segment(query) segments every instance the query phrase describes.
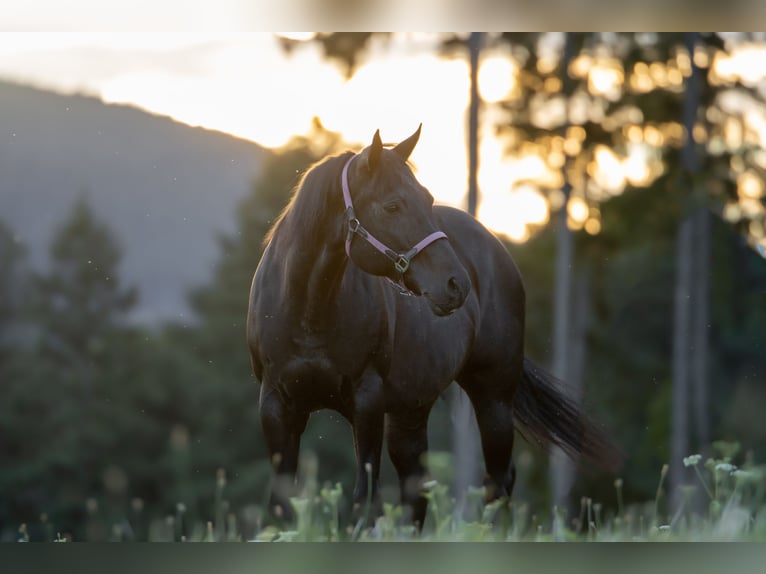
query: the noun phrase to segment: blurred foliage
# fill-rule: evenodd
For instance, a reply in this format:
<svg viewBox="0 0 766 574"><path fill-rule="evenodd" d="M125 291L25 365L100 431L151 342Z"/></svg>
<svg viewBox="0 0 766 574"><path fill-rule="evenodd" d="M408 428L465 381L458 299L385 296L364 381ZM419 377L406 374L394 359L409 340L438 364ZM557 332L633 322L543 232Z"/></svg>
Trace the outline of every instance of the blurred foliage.
<svg viewBox="0 0 766 574"><path fill-rule="evenodd" d="M740 231L754 247L757 240L766 241L766 193L756 194L746 186L766 188L766 157L759 142L766 110L761 83L748 80L747 73L714 69L715 62L731 56L754 40L751 33L697 33L695 54L688 53L686 33L588 33L485 33L485 52L494 55L502 54L513 62L513 88L504 100L483 106L490 109L495 132L504 140L507 154L519 157L534 157L545 165L547 172L527 182L548 196L555 211L562 202L563 175L572 186L571 197L589 207L587 221L569 221L578 230L591 220L598 230L603 228L598 206L629 189L649 186L659 177L673 171L677 184L695 188L690 204L706 203ZM282 44L292 50L305 43L318 45L329 59L344 64L348 75L354 74L374 39L389 41L389 33L320 33L299 41L282 38ZM690 183L682 172L681 151L688 136L684 128L683 99L693 63L699 70L700 92L699 105L692 121L699 165L699 175ZM446 57L467 59L469 34L438 34L437 49ZM619 165L639 153L647 166L627 175ZM567 35L572 43L569 69L562 70ZM611 165L600 171L598 167L606 159Z"/></svg>
<svg viewBox="0 0 766 574"><path fill-rule="evenodd" d="M309 40L302 39L298 40L285 36L278 36L280 43L285 51L289 52L307 41L311 41L321 46L325 58L336 63L341 66L347 79L351 77L359 66L359 60L368 47L371 39L375 36L387 38L391 33L377 32L348 32L344 33L314 33Z"/></svg>
<svg viewBox="0 0 766 574"><path fill-rule="evenodd" d="M251 373L244 332L249 286L262 250L262 239L307 167L325 155L345 149L339 135L325 131L317 120L312 133L271 154L237 212L237 232L220 237L220 258L207 285L188 294L197 319L152 330L125 323L126 312L139 296L117 276L120 248L83 197L61 224L50 249L52 264L46 274L34 273L8 229L0 222L0 456L0 540L16 539L22 522L30 539L52 539L59 533L78 539L222 539L255 536L291 536L287 530L265 529L263 510L270 469L257 417L258 388ZM672 148L665 151L666 169L647 185L599 202L600 234L575 233L576 267L591 274L591 317L588 325L585 394L589 411L606 426L627 457L620 494L628 504L655 499L659 468L669 460L672 305L676 229L687 208L679 174L680 154ZM766 459L766 437L760 415L766 370L766 265L728 224L718 220L712 228L710 362L712 436L741 442L742 448L729 462L751 469L753 460ZM303 440L302 481L313 498L304 504L329 520L323 536L344 538L334 517L347 512L331 483L350 493L354 474L350 431L339 415L320 413L312 418ZM551 353L555 239L550 225L523 245L507 245L523 273L527 294L527 352L544 361ZM511 525L547 517L546 455L518 440L515 457L519 472ZM641 513L618 508L613 477L582 469L575 493L589 496L622 521ZM678 113L679 94L671 91L656 98L635 95L633 103L644 111L644 120ZM626 43L620 55L624 62L667 56L677 38L669 35L664 42ZM440 401L429 428L432 447L448 451L451 439L449 415ZM611 132L594 122L587 140L619 147ZM388 506L380 531L403 536L394 507ZM537 35L499 37L535 55ZM480 537L490 525L479 520L461 526L460 536ZM396 501L395 479L383 469L384 499ZM703 172L720 180L724 158ZM577 43L584 51L595 40L582 36ZM434 488L432 498L444 502L445 491ZM448 513L433 519L449 529ZM538 530L524 526L517 539ZM537 65L528 64L530 83ZM510 105L508 114L524 114ZM436 459L449 467L449 456ZM546 138L544 128L533 137ZM709 444L694 447L709 452Z"/></svg>

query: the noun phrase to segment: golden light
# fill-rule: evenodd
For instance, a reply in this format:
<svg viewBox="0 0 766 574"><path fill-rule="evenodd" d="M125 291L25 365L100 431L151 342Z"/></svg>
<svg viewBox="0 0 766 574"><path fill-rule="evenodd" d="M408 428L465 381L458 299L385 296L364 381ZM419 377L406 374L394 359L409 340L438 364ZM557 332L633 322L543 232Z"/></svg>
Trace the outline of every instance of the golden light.
<svg viewBox="0 0 766 574"><path fill-rule="evenodd" d="M679 69L675 68L669 68L667 74L667 78L670 85L674 87L679 87L683 85L684 77L682 73Z"/></svg>
<svg viewBox="0 0 766 574"><path fill-rule="evenodd" d="M668 145L679 146L685 141L685 136L686 132L684 126L677 122L669 122L664 124L663 123L661 130ZM695 138L695 141L700 141Z"/></svg>
<svg viewBox="0 0 766 574"><path fill-rule="evenodd" d="M643 141L643 131L641 127L637 125L631 125L626 127L626 136L629 141L634 143L638 143Z"/></svg>
<svg viewBox="0 0 766 574"><path fill-rule="evenodd" d="M570 63L569 72L572 76L582 78L586 77L593 65L593 58L585 53L578 56Z"/></svg>
<svg viewBox="0 0 766 574"><path fill-rule="evenodd" d="M625 177L631 185L638 186L644 186L651 182L652 174L649 166L646 147L642 145L631 145L628 151L628 155L622 162L622 167Z"/></svg>
<svg viewBox="0 0 766 574"><path fill-rule="evenodd" d="M565 164L566 160L566 155L561 151L551 151L548 156L548 161L549 165L553 168L558 169L562 168Z"/></svg>
<svg viewBox="0 0 766 574"><path fill-rule="evenodd" d="M712 67L712 75L714 79L728 83L734 83L738 81L747 86L757 86L766 79L766 46L755 44L743 44L732 49L729 54L720 51L715 54Z"/></svg>
<svg viewBox="0 0 766 574"><path fill-rule="evenodd" d="M512 165L517 174L523 174L526 179L543 179L548 175L550 171L544 159L535 153L529 153L513 160Z"/></svg>
<svg viewBox="0 0 766 574"><path fill-rule="evenodd" d="M766 148L766 110L751 108L744 111L743 119L747 128L746 141L754 145L762 148Z"/></svg>
<svg viewBox="0 0 766 574"><path fill-rule="evenodd" d="M637 62L634 66L633 73L630 77L630 86L635 92L644 93L651 91L655 86L650 74L648 65L643 62Z"/></svg>
<svg viewBox="0 0 766 574"><path fill-rule="evenodd" d="M528 224L543 224L548 221L550 214L547 202L540 192L530 186L521 186L508 193L497 193L484 197L479 207L478 216L489 228L498 233L506 236L516 242L525 241L529 236Z"/></svg>
<svg viewBox="0 0 766 574"><path fill-rule="evenodd" d="M589 218L584 225L585 231L590 235L597 235L602 230L602 225L599 219L593 218Z"/></svg>
<svg viewBox="0 0 766 574"><path fill-rule="evenodd" d="M750 219L758 218L766 215L766 209L760 200L749 198L740 198L739 206L740 204L741 211L745 218Z"/></svg>
<svg viewBox="0 0 766 574"><path fill-rule="evenodd" d="M644 129L644 133L643 138L646 143L652 146L657 147L661 147L664 142L664 136L660 130L656 127L651 125L647 125Z"/></svg>
<svg viewBox="0 0 766 574"><path fill-rule="evenodd" d="M587 220L590 212L590 210L585 200L578 196L574 196L569 199L567 210L568 214L571 219L579 224L581 224Z"/></svg>
<svg viewBox="0 0 766 574"><path fill-rule="evenodd" d="M508 98L512 92L516 77L518 73L518 68L514 61L507 57L496 56L492 56L482 60L478 73L478 87L480 95L485 102L494 103L501 101Z"/></svg>
<svg viewBox="0 0 766 574"><path fill-rule="evenodd" d="M746 170L744 158L740 155L732 155L730 159L730 167L734 172L740 174Z"/></svg>
<svg viewBox="0 0 766 574"><path fill-rule="evenodd" d="M694 53L694 62L696 66L703 69L708 68L710 62L710 58L705 48L701 46L697 46Z"/></svg>
<svg viewBox="0 0 766 574"><path fill-rule="evenodd" d="M325 61L318 49L296 50L289 57L285 56L272 34L246 34L220 40L202 48L205 58L196 73L179 73L156 67L120 70L101 83L99 92L103 100L110 103L128 103L156 113L166 114L183 123L219 130L254 141L267 147L279 147L287 143L293 135L306 133L310 130L312 118L323 115L323 108L332 105L332 97L343 90L343 78L339 70ZM307 84L311 86L311 99L304 97ZM288 114L275 110L291 110ZM253 73L242 73L252 69Z"/></svg>
<svg viewBox="0 0 766 574"><path fill-rule="evenodd" d="M278 32L277 35L286 39L298 41L306 41L310 40L315 36L315 32Z"/></svg>
<svg viewBox="0 0 766 574"><path fill-rule="evenodd" d="M728 116L724 124L724 135L725 143L728 149L737 149L743 144L743 129L741 121L737 118L731 117Z"/></svg>
<svg viewBox="0 0 766 574"><path fill-rule="evenodd" d="M625 178L621 161L611 149L602 145L598 145L594 153L594 158L593 167L589 166L593 178L600 187L613 195L617 195L623 191L625 184Z"/></svg>
<svg viewBox="0 0 766 574"><path fill-rule="evenodd" d="M572 157L578 156L582 149L582 142L580 139L572 137L568 137L564 142L563 148L565 153L569 156Z"/></svg>
<svg viewBox="0 0 766 574"><path fill-rule="evenodd" d="M558 65L559 61L559 58L547 55L542 55L537 61L537 69L539 73L544 75L552 73Z"/></svg>
<svg viewBox="0 0 766 574"><path fill-rule="evenodd" d="M582 143L586 138L587 134L585 129L581 126L570 126L567 130L567 138L574 139Z"/></svg>
<svg viewBox="0 0 766 574"><path fill-rule="evenodd" d="M667 70L665 65L659 62L652 62L649 67L649 73L655 85L661 87L665 87L667 84Z"/></svg>
<svg viewBox="0 0 766 574"><path fill-rule="evenodd" d="M534 125L543 129L553 129L561 124L566 120L567 114L567 104L565 98L561 95L545 96L539 93L532 96L529 101L530 115L531 120Z"/></svg>
<svg viewBox="0 0 766 574"><path fill-rule="evenodd" d="M548 198L549 208L551 212L555 212L559 210L563 205L565 200L565 196L563 191L559 189L553 189L548 194Z"/></svg>
<svg viewBox="0 0 766 574"><path fill-rule="evenodd" d="M764 195L764 182L754 173L748 170L741 174L737 179L737 183L738 195L743 198L754 199L758 199Z"/></svg>
<svg viewBox="0 0 766 574"><path fill-rule="evenodd" d="M384 142L400 141L411 134L421 122L424 129L412 156L419 180L432 192L438 202L463 207L465 198L467 175L464 122L456 118L464 117L469 89L469 80L466 62L459 60L443 60L431 54L421 54L413 56L376 59L364 65L336 91L313 103L319 111L318 115L327 129L342 133L346 141L367 145L376 129L380 129ZM482 153L483 168L493 165L494 161L486 159ZM403 85L420 85L418 90L402 90ZM303 92L300 97L311 102L315 97L307 98Z"/></svg>
<svg viewBox="0 0 766 574"><path fill-rule="evenodd" d="M751 154L751 158L754 163L762 169L766 170L766 150L762 149L754 150Z"/></svg>
<svg viewBox="0 0 766 574"><path fill-rule="evenodd" d="M592 68L588 76L588 85L589 91L595 95L605 96L611 99L618 97L624 78L622 68L616 63L611 65L600 65Z"/></svg>
<svg viewBox="0 0 766 574"><path fill-rule="evenodd" d="M689 76L691 73L691 60L689 56L689 52L686 50L678 50L676 57L676 64L680 72L685 76Z"/></svg>
<svg viewBox="0 0 766 574"><path fill-rule="evenodd" d="M562 88L562 83L560 79L556 77L549 77L545 79L544 86L544 90L549 93L558 93Z"/></svg>
<svg viewBox="0 0 766 574"><path fill-rule="evenodd" d="M722 215L723 215L724 220L730 223L736 223L741 219L742 215L742 211L738 203L734 202L729 202L724 206Z"/></svg>
<svg viewBox="0 0 766 574"><path fill-rule="evenodd" d="M550 216L548 203L540 192L530 186L522 186L511 192L513 204L523 212L528 223L538 225L544 224L548 221Z"/></svg>
<svg viewBox="0 0 766 574"><path fill-rule="evenodd" d="M765 234L764 224L760 220L756 219L751 221L749 225L749 232L755 237L759 239L763 238Z"/></svg>
<svg viewBox="0 0 766 574"><path fill-rule="evenodd" d="M54 78L48 86L69 91L83 90L110 102L129 104L195 126L218 130L271 147L282 147L292 136L309 134L314 116L320 118L326 129L340 133L349 144L365 145L378 127L386 142L407 138L422 121L424 130L412 158L419 179L441 203L464 207L466 184L465 115L469 90L468 65L463 59L445 60L437 56L438 37L430 39L395 33L384 47L382 42L372 41L354 76L348 82L339 68L325 60L321 48L311 43L286 55L274 34L206 35L88 34L54 38L30 35L14 40L0 36L0 71L12 70L18 79ZM479 217L490 227L520 242L529 236L529 226L547 222L552 208L560 208L564 200L559 188L566 158L582 154L586 132L579 124L570 127L565 138L557 138L545 154L529 149L516 158L507 158L491 127L493 119L485 109L482 128ZM588 167L603 195L620 193L626 182L644 181L647 169L635 156L619 157L610 149L601 147ZM497 101L513 95L520 69L511 57L488 55L482 62L479 75L481 95L487 101ZM588 81L593 92L607 96L623 86L625 75L619 62L587 55L578 57L569 69ZM537 112L546 118L566 118L567 109L562 98L553 97L560 91L560 78L547 79L545 102ZM570 217L591 234L601 224L581 197L569 203ZM606 107L593 107L591 98L583 93L578 104L583 121L594 121ZM298 41L310 40L312 32L284 32L278 36ZM630 142L641 142L646 135L636 125L627 130ZM634 75L653 84L648 66L638 63ZM537 61L540 67L553 73L559 56ZM23 61L4 45L15 42L16 49L34 55ZM48 62L36 75L27 75L28 63ZM536 188L519 184L529 179L550 192L548 200ZM91 61L75 59L88 48L96 57ZM104 72L112 55L119 56L113 69ZM59 65L64 58L72 58L69 68ZM578 193L584 193L585 181L579 182ZM641 124L641 117L628 123Z"/></svg>

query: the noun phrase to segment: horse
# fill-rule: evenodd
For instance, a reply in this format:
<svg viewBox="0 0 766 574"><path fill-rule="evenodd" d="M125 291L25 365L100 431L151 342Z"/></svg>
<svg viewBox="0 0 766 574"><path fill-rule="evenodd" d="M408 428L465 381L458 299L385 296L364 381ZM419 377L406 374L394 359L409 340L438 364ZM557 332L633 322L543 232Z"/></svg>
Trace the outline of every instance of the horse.
<svg viewBox="0 0 766 574"><path fill-rule="evenodd" d="M422 487L426 479L427 421L434 402L454 380L466 391L476 415L486 472L487 501L512 494L516 473L512 460L515 428L528 440L559 447L574 459L580 457L611 469L614 452L606 435L563 390L562 383L524 355L525 293L520 271L502 243L473 217L453 207L435 205L433 196L415 177L407 161L419 138L422 125L410 137L393 146L384 146L377 130L371 144L358 153L348 151L319 161L306 171L288 203L264 239L265 248L252 280L247 321L247 339L254 375L261 384L259 402L260 420L273 468L269 508L285 517L291 515L289 498L295 495L300 440L310 414L319 409L334 409L351 424L356 458L356 481L352 499L356 508L370 500L379 507L379 478L383 440L398 477L402 504L415 524L422 527L427 509Z"/></svg>

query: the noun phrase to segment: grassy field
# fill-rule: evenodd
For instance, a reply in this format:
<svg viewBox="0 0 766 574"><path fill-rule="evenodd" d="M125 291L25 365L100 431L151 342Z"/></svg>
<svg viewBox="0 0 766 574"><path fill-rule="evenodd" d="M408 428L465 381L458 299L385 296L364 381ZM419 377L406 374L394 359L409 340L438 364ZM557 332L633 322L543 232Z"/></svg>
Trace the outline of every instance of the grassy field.
<svg viewBox="0 0 766 574"><path fill-rule="evenodd" d="M731 462L738 446L727 443L717 443L720 457L703 459L700 454L684 458L684 465L695 470L697 484L681 487L682 505L673 515L665 515L663 509L668 507L665 490L666 466L660 470L655 500L624 505L622 498L622 479L615 480L615 491L601 497L617 503L608 509L595 499L582 498L578 516L569 516L555 508L548 512L530 508L522 501L503 499L484 505L484 489L475 487L468 491L459 509L447 486L434 479L426 483L424 495L429 501L427 521L420 533L403 518L402 508L389 504L383 504L383 514L372 524L370 507L359 509L356 522L350 519L341 485L319 487L315 481L308 480L301 497L292 499L296 520L279 526L261 514L247 533L241 525L242 513L230 508L225 498L226 476L221 471L216 480L214 514L208 522L187 520L185 505L178 503L175 515L163 517L141 516L142 508L134 502L130 515L110 525L106 538L115 541L257 541L261 542L326 541L591 541L614 542L671 541L766 541L766 467L749 462L739 468ZM67 541L51 524L43 524L44 538L50 541ZM18 541L30 541L27 525L20 525ZM88 501L89 510L95 512L94 501Z"/></svg>

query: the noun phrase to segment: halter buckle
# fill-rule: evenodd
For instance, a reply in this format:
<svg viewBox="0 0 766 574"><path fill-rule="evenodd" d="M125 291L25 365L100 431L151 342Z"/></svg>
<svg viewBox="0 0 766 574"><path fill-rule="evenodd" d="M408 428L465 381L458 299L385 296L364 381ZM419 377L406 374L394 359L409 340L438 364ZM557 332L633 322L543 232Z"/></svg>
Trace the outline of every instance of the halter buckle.
<svg viewBox="0 0 766 574"><path fill-rule="evenodd" d="M411 261L407 257L403 255L399 255L397 259L394 261L394 265L397 271L401 274L405 273L409 267Z"/></svg>
<svg viewBox="0 0 766 574"><path fill-rule="evenodd" d="M350 233L356 233L359 229L361 225L360 221L355 217L351 217L348 222L349 230Z"/></svg>

